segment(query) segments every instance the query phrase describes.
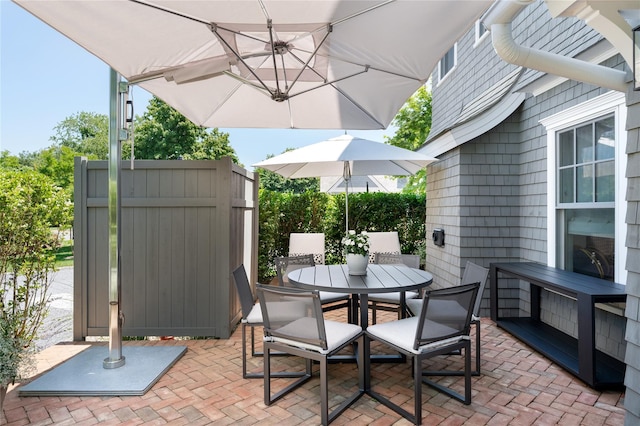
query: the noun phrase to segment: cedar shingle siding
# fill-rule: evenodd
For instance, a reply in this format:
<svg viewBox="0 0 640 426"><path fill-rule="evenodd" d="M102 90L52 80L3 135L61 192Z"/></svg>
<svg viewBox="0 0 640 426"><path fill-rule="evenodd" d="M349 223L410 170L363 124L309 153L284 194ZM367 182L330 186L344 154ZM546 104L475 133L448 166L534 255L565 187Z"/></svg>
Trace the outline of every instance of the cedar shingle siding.
<svg viewBox="0 0 640 426"><path fill-rule="evenodd" d="M527 92L526 98L506 119L492 129L465 142L438 152L440 161L428 166L427 189L427 229L444 228L447 242L443 248L427 243L427 269L434 272L434 285L453 285L459 282L465 262L469 260L487 267L493 262L528 261L547 263L548 244L556 244L547 240L547 175L556 172L547 170L547 133L540 120L608 92L602 88L573 81L564 81L535 96L531 94L532 85L551 81L552 76L533 70L524 70L511 90ZM626 267L628 271L626 317L598 310L596 345L598 349L626 362L626 425L640 424L640 92L628 91L627 96L627 210L626 222L628 226ZM472 28L458 43L457 65L452 74L439 84L436 71L432 77L433 120L431 132L421 151L437 150L438 145L456 125L461 112L484 92L519 68L504 62L495 54L489 36L474 46L475 34ZM573 57L601 43L603 39L601 35L576 18L551 18L544 2L536 2L518 16L513 25L514 41L525 46ZM577 335L575 301L543 291L541 320L571 335ZM500 315L514 315L530 312L528 285L513 280L507 284L514 290L501 290ZM602 63L611 68L625 69L624 60L618 54ZM488 316L488 288L483 303L483 315ZM475 119L483 119L480 111Z"/></svg>

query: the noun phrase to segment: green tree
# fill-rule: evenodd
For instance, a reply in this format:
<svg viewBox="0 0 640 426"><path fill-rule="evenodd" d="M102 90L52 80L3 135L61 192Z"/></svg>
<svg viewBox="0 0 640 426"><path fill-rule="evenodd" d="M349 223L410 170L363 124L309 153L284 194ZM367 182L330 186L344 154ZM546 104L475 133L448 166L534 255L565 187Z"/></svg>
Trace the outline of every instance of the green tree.
<svg viewBox="0 0 640 426"><path fill-rule="evenodd" d="M88 156L93 156L97 159L106 159L108 155L109 139L108 115L86 112L80 112L76 114L66 118L54 128L55 134L49 138L57 146L66 147L75 152Z"/></svg>
<svg viewBox="0 0 640 426"><path fill-rule="evenodd" d="M432 100L431 94L424 85L415 92L400 110L393 120L393 124L397 126L397 130L393 137L387 139L387 143L410 150L416 150L424 143L430 131L432 116L431 100ZM403 192L414 193L426 193L426 172L423 170L409 178Z"/></svg>
<svg viewBox="0 0 640 426"><path fill-rule="evenodd" d="M224 156L230 156L234 162L238 163L237 155L229 143L229 135L216 129L208 130L194 124L173 108L154 96L150 101L147 110L142 117L137 117L134 131L135 141L135 157L142 159L218 159Z"/></svg>
<svg viewBox="0 0 640 426"><path fill-rule="evenodd" d="M19 157L14 156L10 155L9 151L5 150L0 152L0 170L22 170L26 167L21 164Z"/></svg>
<svg viewBox="0 0 640 426"><path fill-rule="evenodd" d="M319 178L306 178L292 179L286 178L279 174L263 168L257 168L256 171L259 176L260 188L271 191L283 193L288 193L301 194L307 191L315 192L319 192L320 188ZM284 152L292 151L294 148L286 148ZM274 157L274 155L268 155L266 159Z"/></svg>
<svg viewBox="0 0 640 426"><path fill-rule="evenodd" d="M236 154L229 141L229 134L220 131L216 128L209 131L205 131L199 142L194 145L194 150L190 153L186 153L183 159L192 160L219 159L225 156L231 157L234 163L238 163L239 161Z"/></svg>
<svg viewBox="0 0 640 426"><path fill-rule="evenodd" d="M72 195L73 189L74 163L74 157L86 154L77 152L67 146L54 146L40 151L33 161L33 166L35 170L50 178L56 186L64 189ZM97 157L92 154L87 156L93 160Z"/></svg>

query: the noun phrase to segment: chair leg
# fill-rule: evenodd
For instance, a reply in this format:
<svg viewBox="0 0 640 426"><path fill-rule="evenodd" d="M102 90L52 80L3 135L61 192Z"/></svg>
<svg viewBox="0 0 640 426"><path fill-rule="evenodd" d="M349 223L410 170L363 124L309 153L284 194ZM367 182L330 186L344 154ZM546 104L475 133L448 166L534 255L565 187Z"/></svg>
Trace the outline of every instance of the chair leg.
<svg viewBox="0 0 640 426"><path fill-rule="evenodd" d="M264 354L263 363L264 365L263 369L264 373L263 375L264 383L264 404L268 406L271 404L272 400L271 400L270 377L270 349L267 347L265 347L263 352Z"/></svg>
<svg viewBox="0 0 640 426"><path fill-rule="evenodd" d="M322 357L319 361L320 373L320 389L321 405L320 409L321 413L321 424L324 426L328 425L329 421L328 398L328 375L327 366L328 362L326 357Z"/></svg>
<svg viewBox="0 0 640 426"><path fill-rule="evenodd" d="M250 326L251 340L251 353L252 357L263 357L264 353L255 351L255 344L254 335L255 327L247 324L248 323L242 323L242 374L244 379L264 378L264 373L252 373L248 372L246 328ZM305 376L307 374L303 372L277 372L272 375L272 377L287 378L296 378ZM286 353L278 352L272 352L270 356L278 356L287 355Z"/></svg>
<svg viewBox="0 0 640 426"><path fill-rule="evenodd" d="M242 368L243 378L246 379L250 376L247 372L247 359L246 336L246 330L247 324L242 322ZM251 327L252 341L252 355L254 350L253 341L253 327Z"/></svg>
<svg viewBox="0 0 640 426"><path fill-rule="evenodd" d="M306 382L312 377L313 359L309 358L305 359L306 368L305 372L291 373L284 372L280 373L271 373L270 363L271 359L275 354L271 352L271 345L265 341L264 348L264 386L265 390L264 397L265 405L270 405L278 400L288 393ZM296 378L296 380L271 396L270 380L272 377L277 377ZM296 355L294 352L290 355Z"/></svg>
<svg viewBox="0 0 640 426"><path fill-rule="evenodd" d="M479 320L478 321L474 321L476 326L476 337L475 360L475 370L471 373L475 376L479 376L481 373L480 369L481 355L481 324Z"/></svg>
<svg viewBox="0 0 640 426"><path fill-rule="evenodd" d="M420 357L413 357L414 392L414 422L417 426L421 424L422 414L422 374L421 365L422 363Z"/></svg>
<svg viewBox="0 0 640 426"><path fill-rule="evenodd" d="M451 397L467 405L471 404L471 352L470 354L471 344L469 340L465 340L459 345L453 349L459 349L464 351L465 365L463 374L454 374L449 371L422 371L422 382L435 389L450 396ZM456 392L449 388L434 382L424 377L427 376L450 376L453 375L464 375L465 379L465 392L464 396ZM436 351L430 356L434 356L446 354L452 351L445 349L440 351Z"/></svg>
<svg viewBox="0 0 640 426"><path fill-rule="evenodd" d="M467 341L468 345L464 348L465 354L465 397L463 402L467 405L471 404L471 353L470 348L471 350L471 344Z"/></svg>

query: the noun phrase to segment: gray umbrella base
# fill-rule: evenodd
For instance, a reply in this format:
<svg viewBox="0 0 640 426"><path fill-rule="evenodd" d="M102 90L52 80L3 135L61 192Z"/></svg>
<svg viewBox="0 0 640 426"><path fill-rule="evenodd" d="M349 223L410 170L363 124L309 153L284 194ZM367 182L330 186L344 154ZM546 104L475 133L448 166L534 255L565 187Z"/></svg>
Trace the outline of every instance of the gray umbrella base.
<svg viewBox="0 0 640 426"><path fill-rule="evenodd" d="M123 347L122 354L125 358L125 364L119 368L109 369L103 368L103 361L109 354L107 346L92 346L60 365L56 367L29 383L19 388L19 396L137 396L144 395L160 378L188 349L184 346L135 346Z"/></svg>

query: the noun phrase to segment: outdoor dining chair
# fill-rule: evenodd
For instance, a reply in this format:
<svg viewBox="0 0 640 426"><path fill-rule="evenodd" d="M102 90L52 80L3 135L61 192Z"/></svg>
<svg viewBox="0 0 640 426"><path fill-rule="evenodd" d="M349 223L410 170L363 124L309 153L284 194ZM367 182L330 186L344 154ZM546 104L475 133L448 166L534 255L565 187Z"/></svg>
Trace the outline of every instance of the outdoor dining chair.
<svg viewBox="0 0 640 426"><path fill-rule="evenodd" d="M261 309L259 303L254 303L254 298L248 278L243 264L236 268L232 273L234 281L239 297L241 306L242 316L241 322L242 326L242 370L243 378L262 378L264 373L251 373L247 371L247 327L250 327L251 337L251 355L255 357L259 357L263 356L263 352L259 352L255 350L255 327L263 327L263 319ZM289 310L294 314L296 310L300 311L304 311L305 307L295 303L282 303L281 308ZM299 372L291 373L283 372L278 374L279 377L300 377L303 375Z"/></svg>
<svg viewBox="0 0 640 426"><path fill-rule="evenodd" d="M279 257L274 260L275 264L276 272L280 286L287 287L293 287L287 276L291 271L302 268L315 266L314 255L308 254L306 255L284 257ZM348 318L351 318L351 307L349 294L323 291L319 293L324 312L339 309L344 307L348 308Z"/></svg>
<svg viewBox="0 0 640 426"><path fill-rule="evenodd" d="M325 264L325 233L291 233L289 241L289 250L288 255L289 257L309 254L313 255L315 264Z"/></svg>
<svg viewBox="0 0 640 426"><path fill-rule="evenodd" d="M264 403L269 406L313 377L313 362L319 363L320 387L320 408L321 424L326 425L332 421L353 402L363 394L358 389L335 409L329 413L328 374L328 357L335 354L348 345L358 340L362 343L363 329L358 325L324 319L322 308L318 291L307 291L294 288L270 286L257 285L257 292L263 314L265 335L264 346ZM274 350L306 359L305 375L286 386L272 395L271 388L271 354ZM307 307L307 311L294 318L288 315L283 317L281 305L284 300L289 301L294 300ZM363 351L360 351L358 363L361 369L364 364Z"/></svg>
<svg viewBox="0 0 640 426"><path fill-rule="evenodd" d="M489 270L472 262L467 261L461 281L461 285L479 282L480 286L475 301L472 314L472 323L475 327L476 342L475 349L475 367L472 374L476 376L480 375L481 349L481 336L480 307L484 291L488 278ZM407 300L407 309L414 315L419 315L422 307L421 300L415 299L413 300ZM441 311L446 311L452 309L452 306L446 302L439 302ZM451 375L459 375L461 372L451 372ZM432 310L436 307L432 305Z"/></svg>
<svg viewBox="0 0 640 426"><path fill-rule="evenodd" d="M468 405L471 401L471 382L470 325L473 307L480 283L465 285L428 291L422 300L423 306L418 316L369 326L366 330L365 338L379 341L404 354L412 360L414 387L414 415L371 389L370 394L382 403L415 424L420 424L422 417L422 382ZM422 367L423 361L429 358L461 350L464 354L464 396L450 388L424 377ZM439 309L430 309L440 301L446 301L458 305L459 309L452 310L444 315ZM440 375L435 370L431 375ZM370 363L366 371L370 371Z"/></svg>
<svg viewBox="0 0 640 426"><path fill-rule="evenodd" d="M403 315L401 308L401 293L397 292L390 292L388 293L372 293L369 297L369 307L372 312L372 322L374 325L377 321L377 310L397 312L399 320ZM374 263L383 264L403 264L412 268L420 268L420 259L419 255L406 255L395 253L387 253L379 252L375 254ZM419 300L420 293L416 291L410 291L405 293L405 298Z"/></svg>
<svg viewBox="0 0 640 426"><path fill-rule="evenodd" d="M393 254L401 254L401 250L398 233L394 230L389 232L368 232L369 238L369 263L374 263L376 254L378 253Z"/></svg>

